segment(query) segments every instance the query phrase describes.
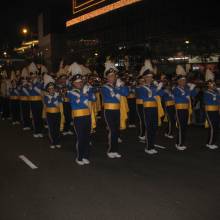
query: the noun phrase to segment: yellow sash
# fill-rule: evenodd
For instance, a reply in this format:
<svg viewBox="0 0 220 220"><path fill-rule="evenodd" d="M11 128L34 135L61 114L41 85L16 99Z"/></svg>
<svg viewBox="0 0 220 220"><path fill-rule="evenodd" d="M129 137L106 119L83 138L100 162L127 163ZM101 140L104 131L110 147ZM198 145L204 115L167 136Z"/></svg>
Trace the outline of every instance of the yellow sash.
<svg viewBox="0 0 220 220"><path fill-rule="evenodd" d="M155 96L158 107L158 126L161 126L162 122L161 119L165 114L164 115L164 110L161 103L161 99L160 96L156 96L156 98Z"/></svg>
<svg viewBox="0 0 220 220"><path fill-rule="evenodd" d="M191 124L191 118L193 110L192 111L192 107L191 98L189 101L189 113L188 124Z"/></svg>
<svg viewBox="0 0 220 220"><path fill-rule="evenodd" d="M61 118L60 127L60 131L63 131L64 127L65 119L64 114L63 105L62 102L59 106L60 108Z"/></svg>
<svg viewBox="0 0 220 220"><path fill-rule="evenodd" d="M91 123L92 129L95 129L96 127L96 111L97 113L96 106L96 102L93 102L89 101L89 107L91 114Z"/></svg>
<svg viewBox="0 0 220 220"><path fill-rule="evenodd" d="M96 103L97 113L101 111L102 106L101 101L101 96L99 92L98 92L95 94L96 98Z"/></svg>
<svg viewBox="0 0 220 220"><path fill-rule="evenodd" d="M120 129L122 130L126 129L126 121L127 123L129 109L127 99L125 96L121 96L120 101Z"/></svg>

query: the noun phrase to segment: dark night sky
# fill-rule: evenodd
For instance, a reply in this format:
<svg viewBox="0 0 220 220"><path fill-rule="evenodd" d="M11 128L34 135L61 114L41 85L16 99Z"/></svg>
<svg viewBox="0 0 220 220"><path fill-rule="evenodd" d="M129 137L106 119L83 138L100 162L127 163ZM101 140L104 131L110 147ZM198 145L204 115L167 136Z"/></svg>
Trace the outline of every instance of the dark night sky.
<svg viewBox="0 0 220 220"><path fill-rule="evenodd" d="M31 28L32 32L36 33L37 29L37 17L40 12L44 9L50 9L52 8L56 10L64 10L71 5L71 0L19 0L15 1L9 1L5 2L4 6L1 5L0 10L0 25L1 29L0 40L0 48L1 50L4 44L13 45L17 43L21 40L21 36L20 31L23 26L27 26Z"/></svg>
<svg viewBox="0 0 220 220"><path fill-rule="evenodd" d="M66 14L71 13L71 7L70 7L72 0L19 0L17 1L7 1L0 9L0 24L1 28L0 41L0 49L2 49L3 45L14 45L20 41L22 36L18 33L22 26L26 25L32 28L32 32L36 32L37 16L42 9L52 8L56 10L65 10L69 9ZM220 28L220 9L217 3L219 1L210 0L205 3L202 1L192 1L187 0L183 1L175 1L166 0L171 7L166 7L166 10L170 10L169 15L167 19L172 19L178 16L185 16L185 21L189 23L189 28L191 24L196 25L201 28L212 27L216 28ZM154 2L155 8L159 7L159 0L152 1L148 0L150 2ZM164 3L165 0L160 0ZM194 22L191 20L194 19ZM163 10L162 8L159 10Z"/></svg>

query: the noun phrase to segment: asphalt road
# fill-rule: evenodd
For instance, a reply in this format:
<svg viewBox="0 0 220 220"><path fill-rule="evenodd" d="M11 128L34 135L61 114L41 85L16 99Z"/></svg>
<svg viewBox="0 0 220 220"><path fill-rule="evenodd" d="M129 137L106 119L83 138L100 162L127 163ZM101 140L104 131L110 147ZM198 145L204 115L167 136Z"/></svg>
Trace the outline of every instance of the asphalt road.
<svg viewBox="0 0 220 220"><path fill-rule="evenodd" d="M76 166L75 159L74 140L73 136L64 137L62 143L62 149L50 150L47 138L34 140L30 131L24 132L20 126L13 126L7 121L0 121L0 208L0 220L131 220L220 220L220 150L212 151L208 150L203 146L206 139L206 130L194 127L189 130L188 138L189 142L189 149L184 152L176 152L173 141L168 141L159 134L157 143L167 147L166 151L161 149L158 155L150 156L143 153L144 145L136 141L137 129L130 129L122 134L123 142L121 146L122 159L112 160L108 159L105 153L106 149L107 137L104 126L99 126L92 149L91 165L82 167ZM18 155L24 155L39 168L33 170L20 159Z"/></svg>

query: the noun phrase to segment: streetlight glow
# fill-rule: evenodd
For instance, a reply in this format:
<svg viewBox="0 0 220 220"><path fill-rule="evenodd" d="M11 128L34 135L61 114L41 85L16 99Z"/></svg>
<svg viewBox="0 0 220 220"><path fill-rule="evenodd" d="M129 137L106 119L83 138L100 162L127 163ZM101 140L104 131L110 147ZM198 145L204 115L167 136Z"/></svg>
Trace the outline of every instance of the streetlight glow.
<svg viewBox="0 0 220 220"><path fill-rule="evenodd" d="M28 32L27 28L23 28L22 31L22 32L25 36Z"/></svg>

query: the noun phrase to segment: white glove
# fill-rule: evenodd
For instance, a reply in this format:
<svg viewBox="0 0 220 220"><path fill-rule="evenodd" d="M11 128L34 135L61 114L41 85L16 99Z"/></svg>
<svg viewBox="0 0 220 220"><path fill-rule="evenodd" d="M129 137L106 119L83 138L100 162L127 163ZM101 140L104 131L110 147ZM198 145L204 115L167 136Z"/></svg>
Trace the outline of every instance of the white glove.
<svg viewBox="0 0 220 220"><path fill-rule="evenodd" d="M163 84L164 83L160 82L157 87L158 92L160 89L161 91L162 86L163 88Z"/></svg>
<svg viewBox="0 0 220 220"><path fill-rule="evenodd" d="M190 91L195 90L193 89L197 86L196 85L192 83L188 83L187 85L189 86Z"/></svg>
<svg viewBox="0 0 220 220"><path fill-rule="evenodd" d="M58 101L55 101L54 104L56 106L60 105L59 104Z"/></svg>
<svg viewBox="0 0 220 220"><path fill-rule="evenodd" d="M89 86L87 85L86 84L83 88L83 94L87 94L89 91Z"/></svg>
<svg viewBox="0 0 220 220"><path fill-rule="evenodd" d="M121 79L117 79L116 83L116 87L120 87L124 85L124 83Z"/></svg>

